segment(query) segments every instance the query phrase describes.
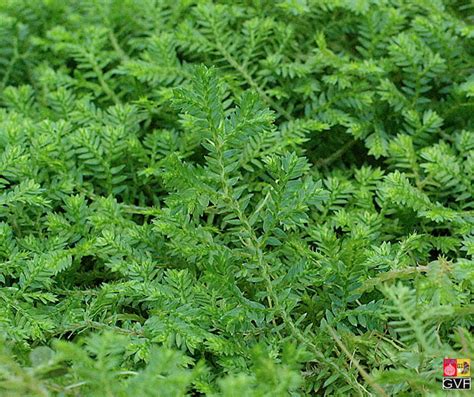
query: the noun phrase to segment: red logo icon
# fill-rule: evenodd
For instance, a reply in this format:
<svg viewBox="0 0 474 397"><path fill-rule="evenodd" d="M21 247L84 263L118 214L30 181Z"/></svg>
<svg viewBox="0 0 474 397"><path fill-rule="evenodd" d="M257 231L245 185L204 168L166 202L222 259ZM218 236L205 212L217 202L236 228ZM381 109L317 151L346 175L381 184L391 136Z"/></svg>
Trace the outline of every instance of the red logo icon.
<svg viewBox="0 0 474 397"><path fill-rule="evenodd" d="M457 360L455 359L444 359L443 366L444 372L443 376L446 377L456 377L457 375Z"/></svg>

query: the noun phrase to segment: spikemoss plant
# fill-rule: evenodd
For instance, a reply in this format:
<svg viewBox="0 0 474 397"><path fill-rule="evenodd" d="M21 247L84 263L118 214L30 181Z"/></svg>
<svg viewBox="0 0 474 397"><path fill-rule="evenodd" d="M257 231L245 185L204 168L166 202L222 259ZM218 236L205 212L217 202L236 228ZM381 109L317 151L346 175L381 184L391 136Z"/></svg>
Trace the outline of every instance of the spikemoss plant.
<svg viewBox="0 0 474 397"><path fill-rule="evenodd" d="M462 0L202 0L2 0L0 12L0 395L5 396L295 396L319 395L338 396L441 395L442 357L474 359L473 316L473 238L474 106L472 3Z"/></svg>

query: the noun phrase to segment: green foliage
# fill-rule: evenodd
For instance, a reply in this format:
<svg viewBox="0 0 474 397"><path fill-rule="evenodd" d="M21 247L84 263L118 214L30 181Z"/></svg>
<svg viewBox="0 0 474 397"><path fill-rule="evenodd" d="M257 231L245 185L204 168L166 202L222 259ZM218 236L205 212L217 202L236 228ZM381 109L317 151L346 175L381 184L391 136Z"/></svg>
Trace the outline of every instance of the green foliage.
<svg viewBox="0 0 474 397"><path fill-rule="evenodd" d="M0 396L177 396L440 395L443 357L474 357L473 321L474 177L472 6L461 0L414 1L394 0L162 1L146 0L4 0L0 9Z"/></svg>

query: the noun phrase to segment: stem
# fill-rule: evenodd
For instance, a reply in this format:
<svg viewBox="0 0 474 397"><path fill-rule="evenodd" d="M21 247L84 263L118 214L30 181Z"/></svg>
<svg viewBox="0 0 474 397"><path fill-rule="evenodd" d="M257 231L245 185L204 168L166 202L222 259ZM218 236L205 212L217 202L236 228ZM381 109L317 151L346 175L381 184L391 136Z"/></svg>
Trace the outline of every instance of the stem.
<svg viewBox="0 0 474 397"><path fill-rule="evenodd" d="M120 104L120 100L114 92L110 87L106 81L102 70L97 63L95 59L92 55L89 55L89 61L98 80L105 94L116 104Z"/></svg>
<svg viewBox="0 0 474 397"><path fill-rule="evenodd" d="M338 150L329 156L325 158L318 160L315 164L316 167L320 167L329 165L330 164L336 160L352 147L356 142L356 140L351 140L346 143Z"/></svg>
<svg viewBox="0 0 474 397"><path fill-rule="evenodd" d="M125 52L120 45L116 36L112 28L109 28L109 34L108 34L110 42L111 42L112 46L122 60L125 61L129 60L128 56Z"/></svg>
<svg viewBox="0 0 474 397"><path fill-rule="evenodd" d="M339 337L332 327L327 324L327 328L332 337L341 349L354 364L357 369L366 382L371 385L374 390L376 390L378 395L381 396L388 397L384 389L374 381L372 377L368 374L355 357L350 352Z"/></svg>
<svg viewBox="0 0 474 397"><path fill-rule="evenodd" d="M283 117L288 120L292 119L291 115L282 107L267 95L264 91L259 85L252 77L246 68L242 65L230 54L222 43L220 39L222 35L217 31L214 23L212 23L215 42L209 44L214 44L215 48L223 55L225 59L234 69L238 71L245 80L260 96L268 105L272 107Z"/></svg>
<svg viewBox="0 0 474 397"><path fill-rule="evenodd" d="M357 289L357 293L360 294L366 291L371 289L375 286L387 281L391 280L395 280L400 278L409 276L413 274L423 273L428 271L428 266L418 266L397 270L395 270L383 273L376 277L371 279L368 279L362 286Z"/></svg>

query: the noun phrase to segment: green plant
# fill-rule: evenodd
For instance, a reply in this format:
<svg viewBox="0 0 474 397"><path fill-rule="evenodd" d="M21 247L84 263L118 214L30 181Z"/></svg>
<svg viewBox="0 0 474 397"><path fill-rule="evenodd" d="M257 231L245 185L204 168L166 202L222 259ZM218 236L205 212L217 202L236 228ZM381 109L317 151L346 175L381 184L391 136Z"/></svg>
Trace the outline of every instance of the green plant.
<svg viewBox="0 0 474 397"><path fill-rule="evenodd" d="M7 396L166 396L441 395L442 357L474 357L473 319L473 193L474 151L472 83L472 6L463 0L410 1L398 0L161 1L147 0L5 0L0 8L0 394Z"/></svg>

